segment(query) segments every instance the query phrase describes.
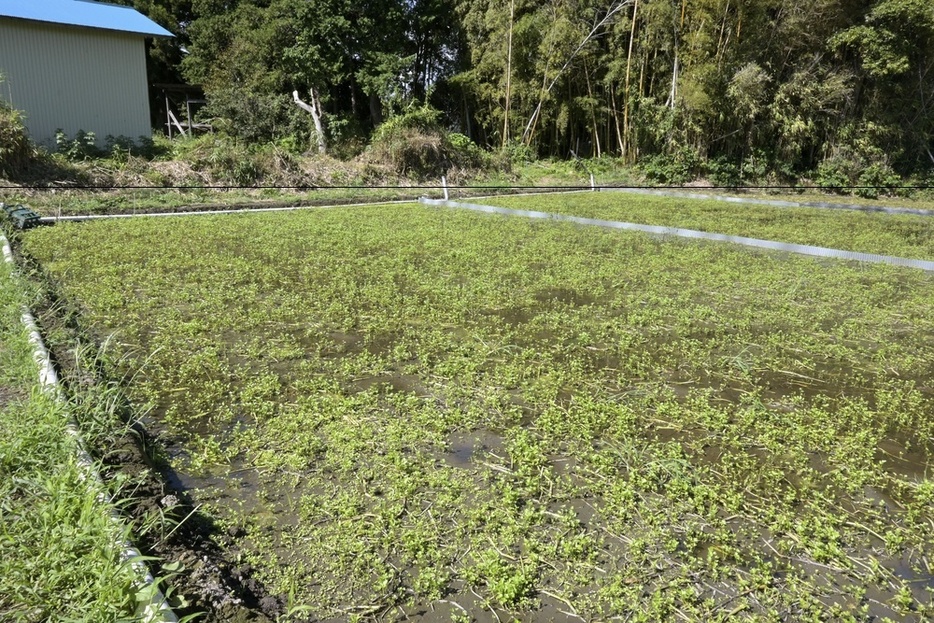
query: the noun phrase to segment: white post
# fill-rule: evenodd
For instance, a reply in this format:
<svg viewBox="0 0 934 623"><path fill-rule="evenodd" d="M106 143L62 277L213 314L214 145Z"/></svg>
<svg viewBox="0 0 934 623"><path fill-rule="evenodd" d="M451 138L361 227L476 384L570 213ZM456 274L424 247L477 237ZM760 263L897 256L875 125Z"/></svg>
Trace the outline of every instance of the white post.
<svg viewBox="0 0 934 623"><path fill-rule="evenodd" d="M592 191L596 191L595 183L595 179L593 174L591 172L590 176L590 180L591 186Z"/></svg>
<svg viewBox="0 0 934 623"><path fill-rule="evenodd" d="M449 200L449 194L447 185L446 178L445 176L442 176L441 181L442 179L443 192L445 201Z"/></svg>

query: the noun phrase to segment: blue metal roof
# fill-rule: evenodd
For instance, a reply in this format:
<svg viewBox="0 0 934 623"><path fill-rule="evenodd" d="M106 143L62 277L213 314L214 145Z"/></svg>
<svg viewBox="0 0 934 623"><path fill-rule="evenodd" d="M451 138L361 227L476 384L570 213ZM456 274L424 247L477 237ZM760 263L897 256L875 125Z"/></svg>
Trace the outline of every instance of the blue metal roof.
<svg viewBox="0 0 934 623"><path fill-rule="evenodd" d="M172 37L171 33L131 7L122 6L86 0L0 0L0 18L13 18L64 25L133 33L147 36Z"/></svg>

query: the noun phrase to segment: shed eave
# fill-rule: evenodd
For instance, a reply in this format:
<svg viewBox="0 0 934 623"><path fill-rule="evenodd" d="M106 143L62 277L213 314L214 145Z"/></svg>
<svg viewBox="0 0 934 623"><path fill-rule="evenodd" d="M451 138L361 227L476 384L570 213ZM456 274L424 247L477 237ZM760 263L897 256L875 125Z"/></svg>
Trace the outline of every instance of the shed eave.
<svg viewBox="0 0 934 623"><path fill-rule="evenodd" d="M134 35L146 38L175 38L175 35L168 31L164 31L164 34L160 33L147 32L103 27L104 26L97 26L65 23L48 20L34 19L0 15L0 20L7 20L32 24L57 26L59 27L98 31L119 34Z"/></svg>
<svg viewBox="0 0 934 623"><path fill-rule="evenodd" d="M173 37L172 33L132 7L88 0L0 0L0 18L5 18L32 22L133 34L148 37Z"/></svg>

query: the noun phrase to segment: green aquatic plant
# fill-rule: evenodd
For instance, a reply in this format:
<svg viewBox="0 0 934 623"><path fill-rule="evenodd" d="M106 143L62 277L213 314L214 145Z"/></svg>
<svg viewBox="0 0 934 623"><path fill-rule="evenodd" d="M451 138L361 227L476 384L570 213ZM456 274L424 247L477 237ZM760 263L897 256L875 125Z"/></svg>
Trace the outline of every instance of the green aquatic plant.
<svg viewBox="0 0 934 623"><path fill-rule="evenodd" d="M116 372L138 373L125 389L135 402L152 405L151 425L180 446L173 467L201 485L192 494L221 525L243 527L230 556L249 563L268 588L314 616L378 620L431 607L531 620L558 611L585 618L745 620L895 617L895 608L927 617L934 529L930 519L934 282L922 271L832 262L594 228L401 205L310 212L58 225L26 233L22 247L82 310L81 320L102 338L116 331ZM809 214L772 225L775 234L835 247L843 236L829 220ZM714 213L710 224L732 223L733 232L754 236L774 214L745 208L741 215ZM867 241L889 215L840 222L851 240ZM594 216L602 194L592 193L572 208ZM515 206L555 209L538 197ZM900 251L927 249L923 238Z"/></svg>

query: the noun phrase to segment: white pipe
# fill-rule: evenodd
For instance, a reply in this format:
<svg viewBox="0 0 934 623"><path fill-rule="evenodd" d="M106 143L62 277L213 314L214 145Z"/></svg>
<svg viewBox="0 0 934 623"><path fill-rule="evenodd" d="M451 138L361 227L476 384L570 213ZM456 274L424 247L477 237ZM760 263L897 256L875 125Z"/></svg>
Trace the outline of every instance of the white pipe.
<svg viewBox="0 0 934 623"><path fill-rule="evenodd" d="M60 221L78 221L133 218L142 217L168 217L216 215L227 214L276 212L347 207L360 207L416 203L418 199L412 199L348 204L340 204L316 206L299 206L264 208L248 208L175 212L95 215L42 217L38 220L42 223L54 223Z"/></svg>
<svg viewBox="0 0 934 623"><path fill-rule="evenodd" d="M611 187L601 187L601 190L606 191L698 200L712 200L733 203L755 205L765 205L779 207L794 207L827 209L850 210L872 212L883 212L893 214L909 214L925 216L934 216L934 210L927 209L853 204L845 204L826 202L798 202L779 200L772 200L688 192L639 188Z"/></svg>
<svg viewBox="0 0 934 623"><path fill-rule="evenodd" d="M11 249L8 241L6 237L0 232L0 240L2 240L2 251L4 259L8 264L14 265L14 261Z"/></svg>
<svg viewBox="0 0 934 623"><path fill-rule="evenodd" d="M857 252L791 243L662 226L656 226L588 218L539 211L517 210L487 205L435 200L423 198L419 202L429 205L457 208L489 213L493 213L537 219L548 219L617 229L638 231L655 235L680 237L725 242L751 247L782 251L811 256L833 258L871 263L884 263L934 272L934 261L922 260Z"/></svg>
<svg viewBox="0 0 934 623"><path fill-rule="evenodd" d="M137 614L147 623L177 623L178 619L168 604L166 598L155 582L146 565L140 561L141 553L127 540L117 542L121 552L120 559L122 563L130 563L140 577L136 586L147 590L150 596L149 600L140 604ZM40 334L34 317L25 306L20 320L28 332L30 342L34 348L33 356L39 368L39 381L42 391L59 401L65 402L59 378ZM66 433L76 441L77 462L84 478L93 480L103 486L103 482L93 460L87 451L76 422L70 417L66 427ZM122 520L114 508L102 494L97 500L102 504L107 506L110 519L117 525L122 527ZM4 260L15 269L15 263L7 238L0 232L0 242L2 242Z"/></svg>

